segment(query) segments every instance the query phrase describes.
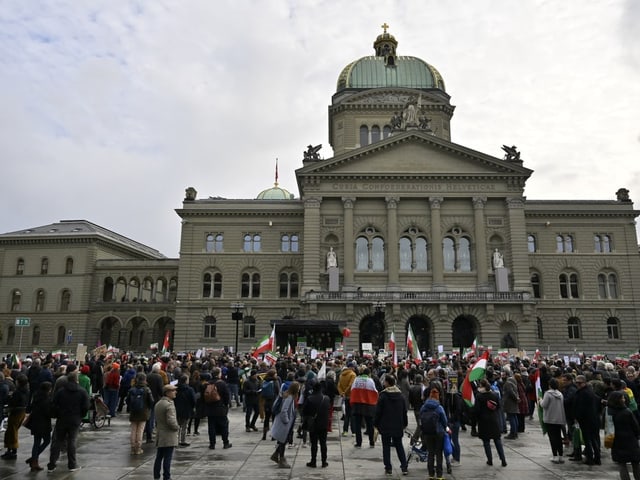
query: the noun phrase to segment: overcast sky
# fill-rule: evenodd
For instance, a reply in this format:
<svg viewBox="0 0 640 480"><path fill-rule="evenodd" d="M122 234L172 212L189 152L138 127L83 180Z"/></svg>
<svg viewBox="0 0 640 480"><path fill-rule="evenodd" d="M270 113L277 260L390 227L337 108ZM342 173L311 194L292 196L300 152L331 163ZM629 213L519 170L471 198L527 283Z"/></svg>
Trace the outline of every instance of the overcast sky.
<svg viewBox="0 0 640 480"><path fill-rule="evenodd" d="M185 188L195 186L199 197L254 198L260 191L273 185L275 161L278 157L280 185L299 196L293 170L301 167L305 145L322 143L325 159L333 155L327 141L327 109L342 67L358 58L373 54L372 44L385 21L398 41L398 54L421 57L441 71L456 110L451 125L453 142L502 158L502 144L518 145L525 166L535 171L524 192L529 199L614 199L617 188L626 187L640 209L640 4L633 0L494 1L244 0L63 1L3 0L0 12L0 232L9 232L69 219L86 219L176 257L179 252L180 219L173 210L181 207Z"/></svg>

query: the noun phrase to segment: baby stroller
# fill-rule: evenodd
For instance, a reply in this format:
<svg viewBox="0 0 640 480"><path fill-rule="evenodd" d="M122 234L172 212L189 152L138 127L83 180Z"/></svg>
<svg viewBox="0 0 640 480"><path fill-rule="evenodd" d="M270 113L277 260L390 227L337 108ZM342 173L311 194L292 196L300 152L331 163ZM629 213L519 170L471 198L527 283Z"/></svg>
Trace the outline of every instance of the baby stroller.
<svg viewBox="0 0 640 480"><path fill-rule="evenodd" d="M413 439L410 444L410 450L407 456L407 463L410 463L414 458L416 462L427 462L428 456L427 450L422 448L422 441L418 438L414 443ZM405 432L411 439L414 435L410 432Z"/></svg>

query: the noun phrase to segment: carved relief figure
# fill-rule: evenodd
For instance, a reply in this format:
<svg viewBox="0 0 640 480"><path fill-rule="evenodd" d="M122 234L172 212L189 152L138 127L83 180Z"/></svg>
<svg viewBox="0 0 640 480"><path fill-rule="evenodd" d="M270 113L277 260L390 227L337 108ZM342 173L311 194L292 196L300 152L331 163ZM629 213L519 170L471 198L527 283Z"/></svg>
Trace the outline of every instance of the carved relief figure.
<svg viewBox="0 0 640 480"><path fill-rule="evenodd" d="M327 254L327 261L326 259L327 265L327 269L333 267L337 267L337 257L335 252L331 246L330 249L328 253Z"/></svg>

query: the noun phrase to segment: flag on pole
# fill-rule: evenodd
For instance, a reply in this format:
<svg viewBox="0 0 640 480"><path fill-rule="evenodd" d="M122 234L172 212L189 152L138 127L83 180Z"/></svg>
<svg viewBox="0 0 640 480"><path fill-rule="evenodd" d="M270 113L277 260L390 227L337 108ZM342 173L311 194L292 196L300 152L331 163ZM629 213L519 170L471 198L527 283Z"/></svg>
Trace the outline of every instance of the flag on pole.
<svg viewBox="0 0 640 480"><path fill-rule="evenodd" d="M540 351L537 347L533 358L533 363L536 363L536 365L539 361L541 356L541 352Z"/></svg>
<svg viewBox="0 0 640 480"><path fill-rule="evenodd" d="M165 354L169 351L170 331L168 330L166 330L163 342L162 351L163 354Z"/></svg>
<svg viewBox="0 0 640 480"><path fill-rule="evenodd" d="M485 375L487 364L489 357L489 352L485 351L479 359L474 364L471 369L469 369L462 385L462 396L467 405L471 407L475 404L475 398L471 382L473 382L482 379Z"/></svg>
<svg viewBox="0 0 640 480"><path fill-rule="evenodd" d="M290 343L288 343L287 356L291 356L290 357L294 355L293 349Z"/></svg>
<svg viewBox="0 0 640 480"><path fill-rule="evenodd" d="M543 398L543 394L541 385L540 372L537 368L534 374L534 381L536 396L536 402L539 421L543 434L543 435L547 433L547 429L544 423L543 418L543 410L539 403Z"/></svg>
<svg viewBox="0 0 640 480"><path fill-rule="evenodd" d="M11 365L9 365L9 368L12 368L17 367L17 368L19 371L22 367L21 361L19 356L14 353L15 354L12 354L10 358L11 362Z"/></svg>
<svg viewBox="0 0 640 480"><path fill-rule="evenodd" d="M463 350L463 358L467 360L476 355L477 355L477 346L478 346L477 342L477 338L474 338L474 339L470 347Z"/></svg>
<svg viewBox="0 0 640 480"><path fill-rule="evenodd" d="M326 361L323 361L323 362L322 366L318 372L317 377L318 381L322 381L326 380L327 369L326 366Z"/></svg>
<svg viewBox="0 0 640 480"><path fill-rule="evenodd" d="M392 355L392 360L393 366L395 369L398 365L397 356L397 352L395 338L394 332L392 329L391 336L389 342L389 348L391 349Z"/></svg>
<svg viewBox="0 0 640 480"><path fill-rule="evenodd" d="M416 340L413 333L410 323L408 327L407 340L407 350L411 355L414 363L419 364L422 362L422 357Z"/></svg>
<svg viewBox="0 0 640 480"><path fill-rule="evenodd" d="M256 346L252 355L254 358L258 358L258 355L272 350L275 344L275 325L274 325L271 333L269 336L265 336Z"/></svg>

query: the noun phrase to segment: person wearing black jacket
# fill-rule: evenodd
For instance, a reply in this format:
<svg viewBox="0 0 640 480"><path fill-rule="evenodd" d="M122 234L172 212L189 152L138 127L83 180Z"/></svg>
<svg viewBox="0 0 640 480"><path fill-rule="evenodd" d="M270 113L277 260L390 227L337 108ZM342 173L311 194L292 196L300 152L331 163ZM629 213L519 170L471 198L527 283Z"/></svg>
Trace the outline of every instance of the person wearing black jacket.
<svg viewBox="0 0 640 480"><path fill-rule="evenodd" d="M79 468L76 457L76 441L80 426L83 418L89 410L89 396L86 390L78 385L78 371L76 370L68 375L67 381L61 389L54 395L53 402L53 409L57 419L55 430L54 440L51 447L49 463L47 464L49 474L55 471L57 462L60 456L60 450L62 445L66 444L69 471L77 471Z"/></svg>
<svg viewBox="0 0 640 480"><path fill-rule="evenodd" d="M189 376L184 374L179 377L177 388L177 394L174 400L178 424L179 424L179 447L188 447L190 444L186 442L186 432L189 419L193 416L196 403L196 396L194 391L188 383Z"/></svg>
<svg viewBox="0 0 640 480"><path fill-rule="evenodd" d="M382 438L383 457L383 461L386 474L391 474L392 470L390 450L392 442L395 447L396 451L403 475L408 474L408 467L406 455L402 442L402 438L404 431L408 424L407 408L405 399L401 391L396 385L396 378L391 374L384 375L384 389L379 395L375 410L374 425L378 430Z"/></svg>
<svg viewBox="0 0 640 480"><path fill-rule="evenodd" d="M250 373L249 377L244 380L243 387L243 394L245 406L245 426L246 432L257 432L256 422L259 414L259 399L258 392L260 388L257 377L257 372L254 368Z"/></svg>
<svg viewBox="0 0 640 480"><path fill-rule="evenodd" d="M599 429L600 427L600 414L601 400L594 392L590 385L586 384L586 378L582 375L578 375L575 382L577 387L575 395L574 408L575 417L579 424L584 442L585 464L590 465L601 465L600 439ZM580 457L574 458L574 460L579 461Z"/></svg>
<svg viewBox="0 0 640 480"><path fill-rule="evenodd" d="M320 445L322 468L328 467L327 456L327 430L329 418L330 404L330 398L322 393L322 385L314 379L307 381L306 389L310 392L305 399L302 410L302 418L307 419L307 424L306 426L310 436L311 450L311 460L306 465L312 468L316 468L316 463L318 447L318 442Z"/></svg>
<svg viewBox="0 0 640 480"><path fill-rule="evenodd" d="M640 448L638 442L640 435L640 428L636 420L634 415L627 407L624 393L620 391L616 391L611 393L608 399L608 408L609 412L612 416L615 429L615 435L611 451L612 460L619 464L620 479L625 480L630 479L626 464L631 462L634 480L640 480Z"/></svg>
<svg viewBox="0 0 640 480"><path fill-rule="evenodd" d="M225 382L221 378L221 369L216 367L211 370L211 381L202 385L201 395L204 400L207 384L214 383L220 396L220 400L216 402L210 403L204 402L204 411L208 421L209 449L215 449L216 439L217 434L221 435L223 442L223 448L226 449L233 447L229 440L229 430L228 411L230 407L230 397L229 390Z"/></svg>
<svg viewBox="0 0 640 480"><path fill-rule="evenodd" d="M0 458L7 460L13 460L17 458L17 450L19 446L18 436L18 432L26 414L26 409L29 399L29 386L27 377L23 373L16 376L17 389L11 395L7 404L9 412L8 418L7 429L4 436L4 445L7 450Z"/></svg>
<svg viewBox="0 0 640 480"><path fill-rule="evenodd" d="M31 457L25 462L31 467L31 471L36 472L44 469L39 464L39 456L47 447L51 441L52 424L51 420L52 408L52 399L51 395L53 386L50 382L44 382L39 385L38 390L32 395L32 402L26 410L29 415L29 428L34 438Z"/></svg>

